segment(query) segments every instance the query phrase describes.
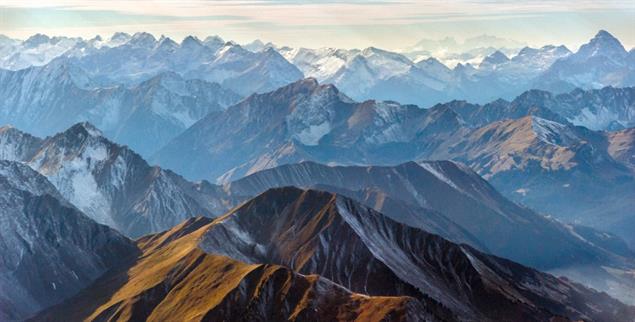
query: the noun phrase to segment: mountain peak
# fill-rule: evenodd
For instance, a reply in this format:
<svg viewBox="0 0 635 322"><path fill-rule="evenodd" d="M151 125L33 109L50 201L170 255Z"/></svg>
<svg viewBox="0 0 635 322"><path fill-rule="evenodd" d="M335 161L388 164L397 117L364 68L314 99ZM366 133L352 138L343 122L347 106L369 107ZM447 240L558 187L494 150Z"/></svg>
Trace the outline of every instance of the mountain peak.
<svg viewBox="0 0 635 322"><path fill-rule="evenodd" d="M168 37L162 35L159 40L159 44L158 47L161 48L174 48L178 46L178 45L175 41Z"/></svg>
<svg viewBox="0 0 635 322"><path fill-rule="evenodd" d="M314 89L318 87L319 83L317 79L313 77L310 77L299 80L291 85L295 87L299 87L309 89Z"/></svg>
<svg viewBox="0 0 635 322"><path fill-rule="evenodd" d="M23 42L29 47L36 47L42 44L46 43L50 41L50 37L46 36L48 35L38 33L38 34L33 35Z"/></svg>
<svg viewBox="0 0 635 322"><path fill-rule="evenodd" d="M614 36L607 31L602 29L597 32L593 39L616 39Z"/></svg>
<svg viewBox="0 0 635 322"><path fill-rule="evenodd" d="M195 46L199 46L202 45L201 41L196 37L191 35L184 38L181 43L181 47Z"/></svg>
<svg viewBox="0 0 635 322"><path fill-rule="evenodd" d="M65 133L83 133L89 136L94 137L98 137L103 136L103 134L99 129L89 122L86 121L77 123L64 132Z"/></svg>
<svg viewBox="0 0 635 322"><path fill-rule="evenodd" d="M110 39L112 41L125 41L129 39L130 39L131 35L127 33L123 32L117 32L113 34Z"/></svg>
<svg viewBox="0 0 635 322"><path fill-rule="evenodd" d="M481 65L485 64L496 65L504 63L509 61L510 59L503 53L499 50L496 50L496 51L489 55L485 57L481 63Z"/></svg>
<svg viewBox="0 0 635 322"><path fill-rule="evenodd" d="M604 30L600 30L587 44L582 45L576 54L580 58L585 59L596 56L602 56L614 58L620 58L626 55L627 53L625 49L617 38L616 38L608 32Z"/></svg>

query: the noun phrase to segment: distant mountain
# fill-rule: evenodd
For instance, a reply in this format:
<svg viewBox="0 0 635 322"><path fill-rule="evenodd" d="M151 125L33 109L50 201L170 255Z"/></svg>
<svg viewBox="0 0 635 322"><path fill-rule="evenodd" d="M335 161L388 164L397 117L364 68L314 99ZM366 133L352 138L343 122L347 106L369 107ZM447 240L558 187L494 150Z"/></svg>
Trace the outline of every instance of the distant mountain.
<svg viewBox="0 0 635 322"><path fill-rule="evenodd" d="M396 159L412 157L412 146L402 151L388 149L413 141L428 133L451 133L461 125L452 111L427 111L411 105L400 105L394 102L367 101L362 103L353 102L332 85L319 85L315 79L305 79L266 94L254 95L220 113L213 113L197 123L157 153L153 159L163 166L174 170L190 178L203 178L226 181L281 164L310 160L325 162L353 163L358 162L393 163ZM181 162L186 155L188 163ZM396 155L386 154L387 150Z"/></svg>
<svg viewBox="0 0 635 322"><path fill-rule="evenodd" d="M628 53L617 39L606 31L600 30L588 43L581 46L577 53L557 61L543 74L539 76L533 84L537 88L560 92L570 91L575 88L596 89L608 86L622 87L635 85L635 63L628 59Z"/></svg>
<svg viewBox="0 0 635 322"><path fill-rule="evenodd" d="M66 201L49 181L27 166L16 162L0 161L0 219L2 223L0 230L0 317L2 321L22 320L44 308L59 303L84 288L109 269L116 267L130 257L136 256L137 249L132 242L106 226L98 225Z"/></svg>
<svg viewBox="0 0 635 322"><path fill-rule="evenodd" d="M292 188L267 191L216 220L191 220L168 232L143 238L138 243L144 254L128 268L111 273L76 297L39 315L33 321L47 321L59 316L86 319L117 317L124 320L166 319L192 315L231 320L239 316L262 320L294 317L312 319L349 320L367 312L386 319L444 321L467 320L495 321L515 318L530 321L543 321L560 316L598 321L629 320L634 310L603 294L508 261L481 253L467 246L459 246L427 232L399 224L349 199L329 193ZM593 309L584 303L594 303ZM313 296L305 296L310 289Z"/></svg>
<svg viewBox="0 0 635 322"><path fill-rule="evenodd" d="M37 35L23 42L5 38L0 44L0 65L13 70L44 65L56 59L60 59L83 69L94 82L102 87L122 84L133 86L164 72L174 72L187 79L198 79L217 83L243 96L270 91L305 77L313 77L321 82L332 83L355 100L377 99L390 100L427 107L441 102L453 100L466 100L481 104L500 98L509 100L525 91L536 88L558 93L569 92L578 87L585 89L597 89L608 86L621 87L635 85L633 55L625 50L618 40L605 31L601 31L575 54L563 46L546 45L540 48L523 47L519 42L512 45L506 40L489 36L479 37L466 41L464 48L450 53L446 47L458 48L457 42L449 38L436 44L443 49L434 53L421 49L400 53L372 47L364 49L310 48L293 48L255 41L243 47L231 41L226 42L216 35L202 40L189 35L179 43L167 37L155 38L152 34L142 32L131 35L119 33L106 40L97 37L89 40ZM420 63L433 58L438 64Z"/></svg>
<svg viewBox="0 0 635 322"><path fill-rule="evenodd" d="M265 92L302 78L302 73L274 50L267 50L259 52L251 52L232 42L219 44L223 39L211 37L203 41L191 36L187 37L179 44L166 37L157 40L149 33L136 33L127 41L115 47L103 47L86 50L72 50L66 53L64 59L74 65L81 67L94 79L102 84L137 84L164 72L175 72L187 79L199 79L217 83L244 96L257 92Z"/></svg>
<svg viewBox="0 0 635 322"><path fill-rule="evenodd" d="M635 87L618 88L606 87L598 90L586 90L577 89L569 93L557 94L540 90L531 90L523 93L510 102L501 99L482 105L468 103L464 101L455 101L436 105L432 108L447 106L459 114L470 126L475 127L483 126L496 121L521 118L527 115L532 115L566 124L572 124L586 127L592 130L618 130L634 126L633 113L635 109Z"/></svg>
<svg viewBox="0 0 635 322"><path fill-rule="evenodd" d="M5 158L24 162L48 178L64 197L97 222L113 227L127 236L135 237L168 229L188 218L195 216L210 216L222 214L229 206L238 202L234 200L226 200L226 195L217 187L206 182L192 183L172 172L149 166L139 155L126 147L115 144L102 136L101 132L88 123L79 123L65 131L43 140L29 136L11 128L1 128L0 133L1 151L7 151Z"/></svg>
<svg viewBox="0 0 635 322"><path fill-rule="evenodd" d="M143 155L149 155L201 118L213 111L219 111L239 100L240 96L217 84L199 80L185 80L177 74L169 72L160 74L138 85L131 87L119 86L103 88L98 86L83 69L62 60L58 60L42 67L33 67L17 71L0 71L0 122L14 125L36 135L50 135L63 130L78 122L85 121L92 122L104 131L107 136L132 147Z"/></svg>
<svg viewBox="0 0 635 322"><path fill-rule="evenodd" d="M77 45L82 42L81 38L59 37L51 37L41 34L36 34L23 41L14 40L9 38L4 38L0 43L0 69L17 70L33 66L41 66L46 64L55 58L58 57Z"/></svg>
<svg viewBox="0 0 635 322"><path fill-rule="evenodd" d="M492 48L483 57L473 62L477 67L467 74L463 68L451 69L429 55L416 59L400 54L371 47L364 50L347 50L326 48L320 49L295 49L284 47L277 50L304 72L305 76L314 77L321 82L332 83L352 98L359 100L369 99L392 100L424 106L429 106L439 102L455 99L466 99L471 101L482 102L502 97L510 98L530 88L529 83L549 67L557 59L568 56L570 52L565 46L545 46L538 49L526 47L518 52L508 53L510 58L503 52Z"/></svg>

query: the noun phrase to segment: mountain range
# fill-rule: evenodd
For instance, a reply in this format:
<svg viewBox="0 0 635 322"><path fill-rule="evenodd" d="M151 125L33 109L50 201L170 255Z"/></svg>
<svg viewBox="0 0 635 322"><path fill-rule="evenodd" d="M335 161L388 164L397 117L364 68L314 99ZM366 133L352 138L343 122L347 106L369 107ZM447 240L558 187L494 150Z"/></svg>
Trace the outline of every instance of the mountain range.
<svg viewBox="0 0 635 322"><path fill-rule="evenodd" d="M1 155L7 160L23 162L45 176L57 189L63 197L100 224L105 224L130 237L137 237L150 233L166 230L193 216L214 216L222 214L231 205L237 204L240 200L227 195L218 187L205 182L193 183L170 171L151 166L139 155L125 146L121 146L106 139L98 129L87 123L78 123L65 131L44 139L31 136L14 128L6 127L0 128Z"/></svg>
<svg viewBox="0 0 635 322"><path fill-rule="evenodd" d="M138 260L106 274L97 282L76 296L37 315L32 321L50 321L61 315L76 320L90 319L157 320L220 320L237 318L251 320L289 319L296 320L419 320L440 321L473 320L489 321L504 320L541 321L559 317L600 321L625 320L632 318L632 309L600 293L502 259L486 255L466 246L456 245L424 231L399 224L351 200L331 193L293 188L281 188L267 191L215 220L192 219L167 232L142 238L136 242L142 252ZM583 304L593 302L593 308Z"/></svg>
<svg viewBox="0 0 635 322"><path fill-rule="evenodd" d="M591 272L598 278L575 278L582 282L629 301L635 300L620 288L611 287L619 284L628 289L635 288L635 282L624 275L635 266L635 255L620 238L584 226L564 224L509 201L477 174L465 166L447 161L408 163L392 167L336 167L307 162L282 166L258 172L236 181L217 186L206 181L190 182L171 171L149 166L144 159L126 147L111 142L90 124L80 123L65 131L43 140L9 127L0 129L0 151L5 159L23 162L45 176L65 198L97 222L107 225L133 238L166 230L189 218L197 216L216 217L271 188L290 186L313 188L333 192L353 199L387 215L391 219L441 236L454 242L468 244L477 249L505 257L542 270L557 270L568 277Z"/></svg>
<svg viewBox="0 0 635 322"><path fill-rule="evenodd" d="M310 48L293 48L255 42L243 47L231 41L227 42L216 36L201 40L190 35L178 43L167 37L156 38L148 33L125 34L117 33L107 40L98 37L87 40L79 38L53 37L37 34L24 41L13 40L6 37L0 43L0 68L18 70L33 66L41 66L56 60L83 70L92 82L102 87L138 84L165 72L174 72L186 79L198 79L216 83L242 96L270 91L304 77L314 77L321 82L332 83L355 100L377 99L397 101L426 107L450 100L466 100L478 103L485 103L499 98L510 99L527 90L537 88L557 93L569 92L576 88L599 89L608 86L618 87L635 86L635 56L624 48L618 40L606 31L600 30L589 42L573 52L563 46L547 45L540 48L523 47L513 51L494 46L479 62L461 63L451 68L433 57L412 59L413 55L371 47L363 49ZM489 41L485 38L474 44ZM490 37L492 43L501 42Z"/></svg>
<svg viewBox="0 0 635 322"><path fill-rule="evenodd" d="M453 40L425 41L400 53L382 49L290 48L258 40L243 46L216 36L199 39L191 35L179 42L142 32L89 39L35 35L24 41L0 36L0 270L0 321L82 321L86 320L155 321L293 320L298 321L635 321L635 273L635 91L635 55L603 29L575 52L563 46L528 47L493 37L477 37L460 44ZM445 47L463 51L436 58L431 56ZM448 61L462 61L450 68Z"/></svg>

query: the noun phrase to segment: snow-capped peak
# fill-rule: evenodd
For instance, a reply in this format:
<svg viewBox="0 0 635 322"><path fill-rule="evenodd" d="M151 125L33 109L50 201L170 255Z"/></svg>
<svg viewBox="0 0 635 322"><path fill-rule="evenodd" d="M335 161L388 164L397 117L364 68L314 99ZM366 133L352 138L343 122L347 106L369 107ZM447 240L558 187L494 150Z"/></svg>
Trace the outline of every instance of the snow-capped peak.
<svg viewBox="0 0 635 322"><path fill-rule="evenodd" d="M484 58L480 65L482 66L489 65L497 65L505 63L509 61L510 60L505 54L498 50L493 53L489 55Z"/></svg>
<svg viewBox="0 0 635 322"><path fill-rule="evenodd" d="M617 39L605 30L601 30L586 44L582 45L576 54L579 57L585 59L596 56L615 57L619 58L625 56L627 52L618 39Z"/></svg>

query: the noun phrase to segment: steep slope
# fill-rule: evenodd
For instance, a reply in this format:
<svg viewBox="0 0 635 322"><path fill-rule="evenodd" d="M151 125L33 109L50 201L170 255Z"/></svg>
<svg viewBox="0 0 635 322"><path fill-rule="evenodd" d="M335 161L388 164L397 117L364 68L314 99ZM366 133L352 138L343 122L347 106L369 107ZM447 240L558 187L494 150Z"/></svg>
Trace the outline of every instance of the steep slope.
<svg viewBox="0 0 635 322"><path fill-rule="evenodd" d="M11 126L0 127L0 160L23 160L27 158L35 152L41 143L42 140L29 134L23 132Z"/></svg>
<svg viewBox="0 0 635 322"><path fill-rule="evenodd" d="M160 74L136 86L130 87L121 86L101 87L82 69L63 60L57 60L41 67L34 67L18 71L0 71L0 122L12 124L36 135L50 135L63 130L75 123L85 121L93 122L106 133L109 137L129 145L144 155L150 154L191 125L212 111L219 111L239 100L240 96L216 84L198 80L186 80L173 73Z"/></svg>
<svg viewBox="0 0 635 322"><path fill-rule="evenodd" d="M606 134L601 132L594 132L582 127L576 127L547 120L537 117L528 116L520 119L495 122L474 130L470 133L448 139L433 151L427 151L423 158L451 159L463 162L472 168L489 181L506 196L540 211L548 213L566 221L579 223L602 229L608 229L615 222L631 215L632 204L635 181L632 169L621 161L612 157L609 151L610 144ZM621 236L630 240L630 236L622 234Z"/></svg>
<svg viewBox="0 0 635 322"><path fill-rule="evenodd" d="M351 200L327 192L305 191L295 188L282 188L267 191L215 221L201 238L201 246L206 252L222 254L251 263L272 263L284 265L305 274L316 272L352 290L372 295L408 295L417 298L430 309L438 301L461 319L476 320L547 320L555 314L598 320L617 319L628 320L630 310L605 295L588 290L578 285L540 273L511 262L483 254L467 246L459 246L422 230L399 224L382 215ZM585 303L595 303L598 310L588 308Z"/></svg>
<svg viewBox="0 0 635 322"><path fill-rule="evenodd" d="M226 200L225 195L219 188L206 182L194 183L187 181L175 173L150 166L136 153L124 146L117 145L102 136L101 132L88 123L79 123L65 131L41 141L34 139L38 143L37 148L15 160L25 162L52 182L64 197L96 221L112 227L131 237L135 237L168 229L188 218L195 216L211 216L221 214L232 204L236 203L236 199Z"/></svg>
<svg viewBox="0 0 635 322"><path fill-rule="evenodd" d="M143 320L291 320L432 321L479 320L545 321L554 318L587 319L597 321L631 321L634 308L625 306L605 295L553 276L535 271L509 261L483 254L467 246L456 245L421 230L402 225L350 200L330 193L285 188L268 191L214 221L202 218L192 219L167 232L142 238L137 243L144 253L127 267L110 273L75 297L38 315L33 321L53 321L61 315L72 320L94 319Z"/></svg>
<svg viewBox="0 0 635 322"><path fill-rule="evenodd" d="M466 242L476 247L481 246L474 243L474 238L495 254L532 266L547 269L585 263L601 262L604 251L580 240L561 225L507 200L476 174L470 170L451 162L436 162L408 163L393 167L327 166L309 162L287 165L259 172L226 185L224 189L239 195L255 195L271 188L289 186L346 189L350 191L378 191L382 194L402 203L401 207L391 208L391 204L383 204L371 195L350 195L395 219L411 226L432 231L450 239ZM416 211L422 208L435 211L451 223L448 231L442 229L436 230L421 217L426 216L425 212L411 218L403 217L402 207ZM427 219L437 223L441 220L433 218ZM458 233L467 231L462 235Z"/></svg>
<svg viewBox="0 0 635 322"><path fill-rule="evenodd" d="M618 160L624 164L628 165L632 167L635 166L635 128L631 128L619 131L611 132L607 133L609 143L608 152L614 159Z"/></svg>
<svg viewBox="0 0 635 322"><path fill-rule="evenodd" d="M535 87L556 92L566 92L578 87L586 89L610 86L622 87L635 85L635 79L632 75L635 70L635 63L628 59L628 53L617 39L606 31L601 30L586 44L582 45L576 53L557 61L544 73L538 77L534 83Z"/></svg>
<svg viewBox="0 0 635 322"><path fill-rule="evenodd" d="M113 272L86 289L76 297L35 317L32 321L56 321L60 316L72 320L91 320L114 319L121 321L261 321L282 320L305 321L351 321L399 321L434 320L413 297L373 297L354 293L318 275L301 275L283 266L267 264L253 264L214 254L206 254L197 244L212 224L210 219L191 219L167 232L142 238L137 242L143 253L137 261L124 269Z"/></svg>
<svg viewBox="0 0 635 322"><path fill-rule="evenodd" d="M113 230L95 223L61 197L53 185L42 176L25 165L8 161L0 161L0 219L2 223L0 230L0 320L7 321L24 319L42 309L55 304L73 295L93 281L107 270L118 265L127 257L136 255L137 249L132 242Z"/></svg>

